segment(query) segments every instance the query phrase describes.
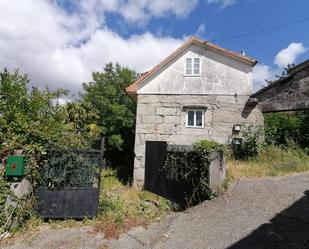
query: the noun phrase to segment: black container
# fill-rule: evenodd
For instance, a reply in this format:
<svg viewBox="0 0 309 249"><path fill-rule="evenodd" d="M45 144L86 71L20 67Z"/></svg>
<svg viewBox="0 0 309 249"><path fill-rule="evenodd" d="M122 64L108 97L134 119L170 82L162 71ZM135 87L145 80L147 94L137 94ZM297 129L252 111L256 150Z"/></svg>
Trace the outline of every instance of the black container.
<svg viewBox="0 0 309 249"><path fill-rule="evenodd" d="M87 217L90 218L95 216L98 209L99 197L99 188L65 188L58 190L52 190L44 187L40 187L37 189L38 207L38 211L40 215L44 218L51 218L55 219L68 218L73 218L78 219Z"/></svg>

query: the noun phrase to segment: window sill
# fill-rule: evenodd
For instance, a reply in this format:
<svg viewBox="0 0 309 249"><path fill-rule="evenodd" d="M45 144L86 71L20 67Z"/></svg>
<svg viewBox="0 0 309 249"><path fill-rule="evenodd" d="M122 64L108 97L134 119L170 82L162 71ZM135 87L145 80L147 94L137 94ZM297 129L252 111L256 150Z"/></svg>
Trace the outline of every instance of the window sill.
<svg viewBox="0 0 309 249"><path fill-rule="evenodd" d="M203 75L199 74L184 74L184 77L200 77Z"/></svg>
<svg viewBox="0 0 309 249"><path fill-rule="evenodd" d="M186 128L195 129L203 129L206 127L204 126L186 126Z"/></svg>

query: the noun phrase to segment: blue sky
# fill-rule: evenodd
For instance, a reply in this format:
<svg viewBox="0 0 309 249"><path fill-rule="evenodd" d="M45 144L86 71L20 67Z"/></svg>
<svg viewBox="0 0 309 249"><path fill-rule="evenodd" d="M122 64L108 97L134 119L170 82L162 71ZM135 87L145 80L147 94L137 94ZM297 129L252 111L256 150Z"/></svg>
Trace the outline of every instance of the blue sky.
<svg viewBox="0 0 309 249"><path fill-rule="evenodd" d="M248 54L264 64L272 64L275 56L279 50L285 48L292 42L301 42L309 47L309 0L298 0L293 4L288 0L240 0L224 8L219 4L207 4L207 1L200 1L194 10L186 18L176 18L172 16L169 18L155 18L150 21L144 26L137 26L134 24L126 23L120 14L111 14L107 20L107 25L118 33L127 38L135 34L141 34L146 31L162 36L170 36L181 39L185 36L198 35L205 40L209 40L223 47L236 51L241 51L243 48ZM223 40L221 38L244 34L292 23L307 18L308 21L293 25L277 30L260 34L233 39ZM309 56L309 51L300 56L298 62ZM204 31L198 34L197 31L202 24Z"/></svg>
<svg viewBox="0 0 309 249"><path fill-rule="evenodd" d="M61 87L69 89L76 93L82 89L82 83L91 80L91 72L102 69L107 61L117 62L141 72L149 69L180 45L191 35L196 35L204 39L209 40L223 47L236 51L245 50L248 55L257 59L260 63L254 71L254 79L256 88L260 87L265 78L270 78L281 72L285 65L292 62L297 63L309 58L309 20L277 30L260 34L234 39L221 40L223 38L276 27L303 19L308 18L309 0L299 0L293 1L287 0L157 0L82 0L78 1L68 0L16 0L13 5L11 0L0 0L0 68L7 67L11 69L18 68L23 72L29 73L33 85L43 86L48 85L52 88Z"/></svg>

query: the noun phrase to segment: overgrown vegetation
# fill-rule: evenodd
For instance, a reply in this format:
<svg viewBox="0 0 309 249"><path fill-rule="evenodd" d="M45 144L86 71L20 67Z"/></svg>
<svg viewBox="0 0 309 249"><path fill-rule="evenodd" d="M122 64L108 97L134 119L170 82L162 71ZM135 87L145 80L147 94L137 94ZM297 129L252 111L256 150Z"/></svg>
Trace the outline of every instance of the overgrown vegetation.
<svg viewBox="0 0 309 249"><path fill-rule="evenodd" d="M248 159L256 157L259 153L263 147L264 142L263 139L263 133L264 135L263 127L255 126L249 125L251 126L244 127L244 132L243 130L242 135L244 139L243 143L239 145L235 144L231 144L232 155L234 159Z"/></svg>
<svg viewBox="0 0 309 249"><path fill-rule="evenodd" d="M111 169L102 171L102 180L98 215L95 218L78 221L70 219L67 220L49 221L50 225L55 228L88 225L94 226L94 230L97 232L103 232L106 238L117 238L122 233L137 225L146 226L154 220L159 220L172 210L170 202L163 198L149 192L140 189L134 188L124 184L118 180L116 171ZM41 219L36 216L27 221L26 226L28 230L33 230L37 228L37 226L43 223Z"/></svg>
<svg viewBox="0 0 309 249"><path fill-rule="evenodd" d="M0 75L0 155L2 160L19 149L27 159L25 175L35 189L40 184L46 184L51 187L57 187L69 184L65 175L61 179L53 175L44 165L47 149L68 148L100 148L100 137L105 136L107 144L106 158L108 165L114 167L117 171L109 171L104 175L102 192L98 217L93 220L84 220L83 222L94 222L98 230L102 230L111 236L135 224L146 224L151 220L164 214L169 208L168 202L147 192L135 189L123 184L116 180L115 173L125 182L130 182L133 173L135 105L124 92L124 88L128 86L137 76L135 72L117 65L107 64L103 71L93 73L93 81L84 84L84 90L79 99L60 105L58 99L67 97L68 91L60 89L53 91L48 89L30 88L28 76L21 74L17 70L10 72L5 69ZM4 168L2 164L0 175L0 233L11 228L13 222L16 229L32 229L43 221L36 215L34 207L35 203L34 194L31 193L18 202L18 206L10 210L12 215L8 218L8 213L5 209L5 202L9 194L13 200L15 198L9 190L9 180L4 173ZM40 176L45 173L47 182L42 183ZM84 174L75 174L73 168L68 172L85 178ZM61 161L62 157L56 157L54 163ZM111 182L116 183L109 188L106 184ZM79 159L71 155L73 161ZM66 221L63 223L73 223L76 221ZM87 185L87 181L82 184Z"/></svg>
<svg viewBox="0 0 309 249"><path fill-rule="evenodd" d="M241 157L245 160L233 160L229 162L228 172L231 178L249 177L282 175L293 172L299 172L309 170L309 110L306 111L274 113L264 114L264 129L252 129L252 127L247 127L243 134L245 141L241 147L234 151L237 158ZM279 79L285 78L288 74L290 69L294 67L294 64L288 64L281 75L275 77ZM275 81L266 80L267 84L271 84Z"/></svg>
<svg viewBox="0 0 309 249"><path fill-rule="evenodd" d="M66 150L62 149L60 150L48 150L44 158L44 163L40 169L40 186L47 187L51 189L58 189L66 187L93 187L97 182L97 175L99 170L100 154L99 152L91 152L87 150L78 150L70 149Z"/></svg>
<svg viewBox="0 0 309 249"><path fill-rule="evenodd" d="M118 170L104 172L102 192L98 217L92 220L84 220L82 224L90 223L95 225L98 231L104 231L108 237L114 236L136 224L146 224L155 218L163 216L170 208L169 203L165 200L148 192L135 189L123 184L117 180L116 176L124 182L128 183L132 180L134 151L134 139L135 105L123 91L138 75L133 71L118 65L107 64L102 72L93 72L93 81L84 84L84 91L78 100L71 101L63 105L59 105L59 99L67 96L69 92L62 89L52 91L48 89L30 88L28 76L21 74L17 70L10 72L5 69L0 74L0 158L4 159L19 149L27 157L26 178L31 182L34 189L38 186L44 163L44 158L47 149L64 148L99 148L101 136L105 136L107 141L106 154L107 164ZM309 139L309 112L279 113L265 115L265 130L254 130L249 127L243 134L246 141L241 148L241 153L247 161L230 161L229 173L232 178L268 175L278 175L307 170L309 169L308 149ZM214 151L225 152L225 147L214 142L202 141L194 145L193 151L184 153L179 157L171 154L166 165L166 170L179 180L192 185L194 190L192 197L192 202L199 202L212 196L208 184L208 166ZM36 216L33 206L35 202L33 192L18 201L18 206L9 210L5 209L5 202L8 195L15 198L9 190L9 180L4 174L3 161L0 173L0 233L10 228L13 223L19 228L31 228L41 223L41 219ZM54 186L63 186L66 178L55 180L50 173L49 182ZM76 221L52 222L53 225L75 224ZM265 140L262 144L261 133ZM173 169L177 164L177 172ZM75 172L71 167L70 172Z"/></svg>
<svg viewBox="0 0 309 249"><path fill-rule="evenodd" d="M6 215L4 210L5 208L5 203L8 193L9 193L8 188L8 182L2 179L0 179L0 208L3 210L0 213L0 235L3 232L5 225L7 218L6 220Z"/></svg>
<svg viewBox="0 0 309 249"><path fill-rule="evenodd" d="M116 172L111 170L103 171L103 175L100 201L99 206L99 213L95 223L95 229L104 232L106 237L117 237L119 233L129 229L133 226L140 225L147 226L153 219L159 219L167 214L167 212L171 210L170 202L165 199L149 192L135 188L133 188L123 184L117 180Z"/></svg>
<svg viewBox="0 0 309 249"><path fill-rule="evenodd" d="M5 69L0 74L0 156L2 160L1 175L1 193L8 191L9 186L8 182L12 180L4 176L4 164L6 156L13 154L17 150L21 151L27 157L27 165L25 175L35 189L38 184L39 178L39 170L42 164L42 158L47 148L89 147L98 137L93 133L93 129L88 129L88 125L95 126L97 125L88 123L88 118L96 115L92 112L88 112L84 118L80 118L78 126L71 118L75 111L66 105L62 106L58 104L58 99L66 95L68 91L60 90L52 91L48 89L42 90L36 87L28 88L29 79L26 75L22 75L16 70L11 73ZM24 200L19 202L17 207L13 207L12 211L6 209L4 201L0 200L0 207L1 217L6 217L5 221L1 221L1 230L7 230L13 223L17 227L27 219L32 211L33 192ZM80 105L78 104L72 103L71 106ZM14 196L8 192L13 200ZM84 107L79 106L79 110Z"/></svg>
<svg viewBox="0 0 309 249"><path fill-rule="evenodd" d="M300 112L276 113L266 114L265 117L264 130L260 129L253 129L249 127L244 131L243 135L245 140L242 146L239 148L237 156L242 155L243 160L230 160L228 164L228 173L231 179L237 179L243 177L276 176L296 172L300 172L309 170L309 111L302 111Z"/></svg>
<svg viewBox="0 0 309 249"><path fill-rule="evenodd" d="M126 183L132 181L133 171L133 167L129 167L128 165L133 165L134 155L135 119L136 105L126 94L124 89L137 78L137 74L133 71L127 68L122 67L118 64L114 65L110 63L105 66L103 72L93 72L93 81L83 84L84 92L82 95L82 102L90 106L97 114L100 117L93 122L102 129L102 132L106 138L106 143L107 143L105 156L109 166L117 170L118 177Z"/></svg>
<svg viewBox="0 0 309 249"><path fill-rule="evenodd" d="M212 198L213 194L209 186L209 166L212 160L219 154L227 154L227 148L223 145L213 141L201 140L193 145L192 150L186 151L172 151L168 153L167 159L163 169L168 178L181 182L188 185L188 188L192 188L192 191L188 197L187 204L190 205L204 201L204 200Z"/></svg>
<svg viewBox="0 0 309 249"><path fill-rule="evenodd" d="M53 91L46 89L40 89L35 87L29 88L29 80L27 75L20 74L17 70L10 72L4 69L0 76L0 155L3 160L8 155L13 154L15 150L21 150L27 159L26 175L35 189L39 180L39 170L42 166L43 158L47 148L87 148L100 146L100 139L103 135L107 137L108 150L106 153L109 161L119 168L125 161L127 169L133 157L133 149L135 106L123 90L137 76L135 72L117 65L107 64L102 73L98 72L93 74L93 81L84 85L84 93L79 100L60 105L58 100L66 96L68 91L60 89ZM3 170L0 177L2 182L7 183ZM0 210L4 212L4 203L0 200ZM127 181L131 172L126 173Z"/></svg>
<svg viewBox="0 0 309 249"><path fill-rule="evenodd" d="M302 111L298 112L294 112L276 113L264 114L265 120L265 140L266 144L273 144L279 146L289 146L289 144L294 143L298 145L304 149L308 149L309 145L309 111Z"/></svg>
<svg viewBox="0 0 309 249"><path fill-rule="evenodd" d="M288 174L290 173L308 171L309 169L309 156L303 150L299 148L285 147L281 147L272 145L268 145L263 148L257 156L248 160L230 160L227 165L228 169L228 175L231 180L236 180L240 178L248 178L266 176L276 176Z"/></svg>

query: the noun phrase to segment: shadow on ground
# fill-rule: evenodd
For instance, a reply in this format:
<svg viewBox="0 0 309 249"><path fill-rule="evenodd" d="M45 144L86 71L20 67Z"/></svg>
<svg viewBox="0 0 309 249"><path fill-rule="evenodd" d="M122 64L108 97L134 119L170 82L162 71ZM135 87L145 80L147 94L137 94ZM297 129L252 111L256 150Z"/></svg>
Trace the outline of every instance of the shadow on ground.
<svg viewBox="0 0 309 249"><path fill-rule="evenodd" d="M271 219L269 223L265 223L255 230L249 235L228 248L229 249L242 249L246 248L257 249L309 249L309 191L305 191L305 196L300 199L288 208L283 211Z"/></svg>

